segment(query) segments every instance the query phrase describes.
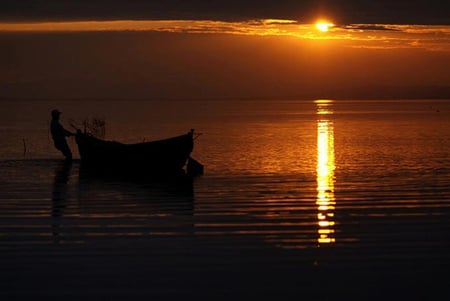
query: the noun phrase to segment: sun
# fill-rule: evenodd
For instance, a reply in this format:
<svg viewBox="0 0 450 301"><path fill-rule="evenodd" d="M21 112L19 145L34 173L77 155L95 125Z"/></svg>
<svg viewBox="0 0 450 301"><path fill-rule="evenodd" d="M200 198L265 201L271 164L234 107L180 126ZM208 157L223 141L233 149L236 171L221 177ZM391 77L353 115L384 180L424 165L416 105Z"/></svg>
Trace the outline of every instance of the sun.
<svg viewBox="0 0 450 301"><path fill-rule="evenodd" d="M317 22L316 23L316 27L319 31L324 32L328 32L329 28L334 26L334 24L330 22L326 21L319 21Z"/></svg>

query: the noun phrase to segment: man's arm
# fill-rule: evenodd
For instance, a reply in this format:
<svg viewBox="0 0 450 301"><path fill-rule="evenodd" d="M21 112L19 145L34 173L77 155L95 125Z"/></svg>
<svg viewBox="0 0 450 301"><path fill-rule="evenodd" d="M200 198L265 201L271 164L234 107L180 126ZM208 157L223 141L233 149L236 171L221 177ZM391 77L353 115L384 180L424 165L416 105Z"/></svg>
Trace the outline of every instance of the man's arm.
<svg viewBox="0 0 450 301"><path fill-rule="evenodd" d="M69 137L70 136L75 136L75 133L69 131L63 128L65 136Z"/></svg>

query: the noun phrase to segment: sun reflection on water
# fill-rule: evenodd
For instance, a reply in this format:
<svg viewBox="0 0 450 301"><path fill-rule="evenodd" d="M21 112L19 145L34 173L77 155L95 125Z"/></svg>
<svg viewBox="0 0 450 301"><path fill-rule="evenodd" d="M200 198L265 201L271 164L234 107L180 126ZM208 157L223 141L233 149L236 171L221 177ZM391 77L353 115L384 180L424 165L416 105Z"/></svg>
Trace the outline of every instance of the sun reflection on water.
<svg viewBox="0 0 450 301"><path fill-rule="evenodd" d="M317 216L318 222L318 244L334 243L336 240L334 234L335 233L334 226L335 226L334 215L335 206L334 183L335 158L334 153L334 135L333 122L326 117L332 114L332 100L316 100L318 117L317 124L317 199L316 203L318 207L318 212Z"/></svg>

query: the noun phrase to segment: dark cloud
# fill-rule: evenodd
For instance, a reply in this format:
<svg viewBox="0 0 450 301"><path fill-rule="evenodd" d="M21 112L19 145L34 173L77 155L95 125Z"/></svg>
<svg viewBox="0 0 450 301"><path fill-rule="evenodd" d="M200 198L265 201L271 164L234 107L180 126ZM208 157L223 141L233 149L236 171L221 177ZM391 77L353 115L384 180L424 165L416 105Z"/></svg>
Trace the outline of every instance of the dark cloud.
<svg viewBox="0 0 450 301"><path fill-rule="evenodd" d="M350 30L361 30L368 31L366 30L373 31L401 31L398 29L383 25L367 24L352 24L350 25L346 25L342 26L342 28Z"/></svg>
<svg viewBox="0 0 450 301"><path fill-rule="evenodd" d="M302 22L311 21L319 15L331 16L335 21L347 24L356 23L419 24L450 24L450 2L441 0L399 0L395 1L389 0L308 0L304 1L296 0L273 0L269 1L261 0L163 0L41 0L3 0L0 5L0 19L4 21L37 20L54 20L119 19L204 19L227 20L243 20L263 18L270 18L293 19Z"/></svg>

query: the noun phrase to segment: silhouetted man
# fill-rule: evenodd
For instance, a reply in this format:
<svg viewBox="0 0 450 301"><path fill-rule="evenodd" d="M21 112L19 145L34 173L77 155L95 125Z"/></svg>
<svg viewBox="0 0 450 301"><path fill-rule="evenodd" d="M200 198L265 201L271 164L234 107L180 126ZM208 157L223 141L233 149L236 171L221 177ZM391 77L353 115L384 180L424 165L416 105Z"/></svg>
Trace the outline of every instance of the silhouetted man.
<svg viewBox="0 0 450 301"><path fill-rule="evenodd" d="M59 122L59 118L61 113L59 110L55 109L51 113L52 118L51 125L51 132L55 147L62 152L62 153L68 161L72 160L72 154L70 149L65 138L69 136L74 136L75 134L71 132L66 130Z"/></svg>

